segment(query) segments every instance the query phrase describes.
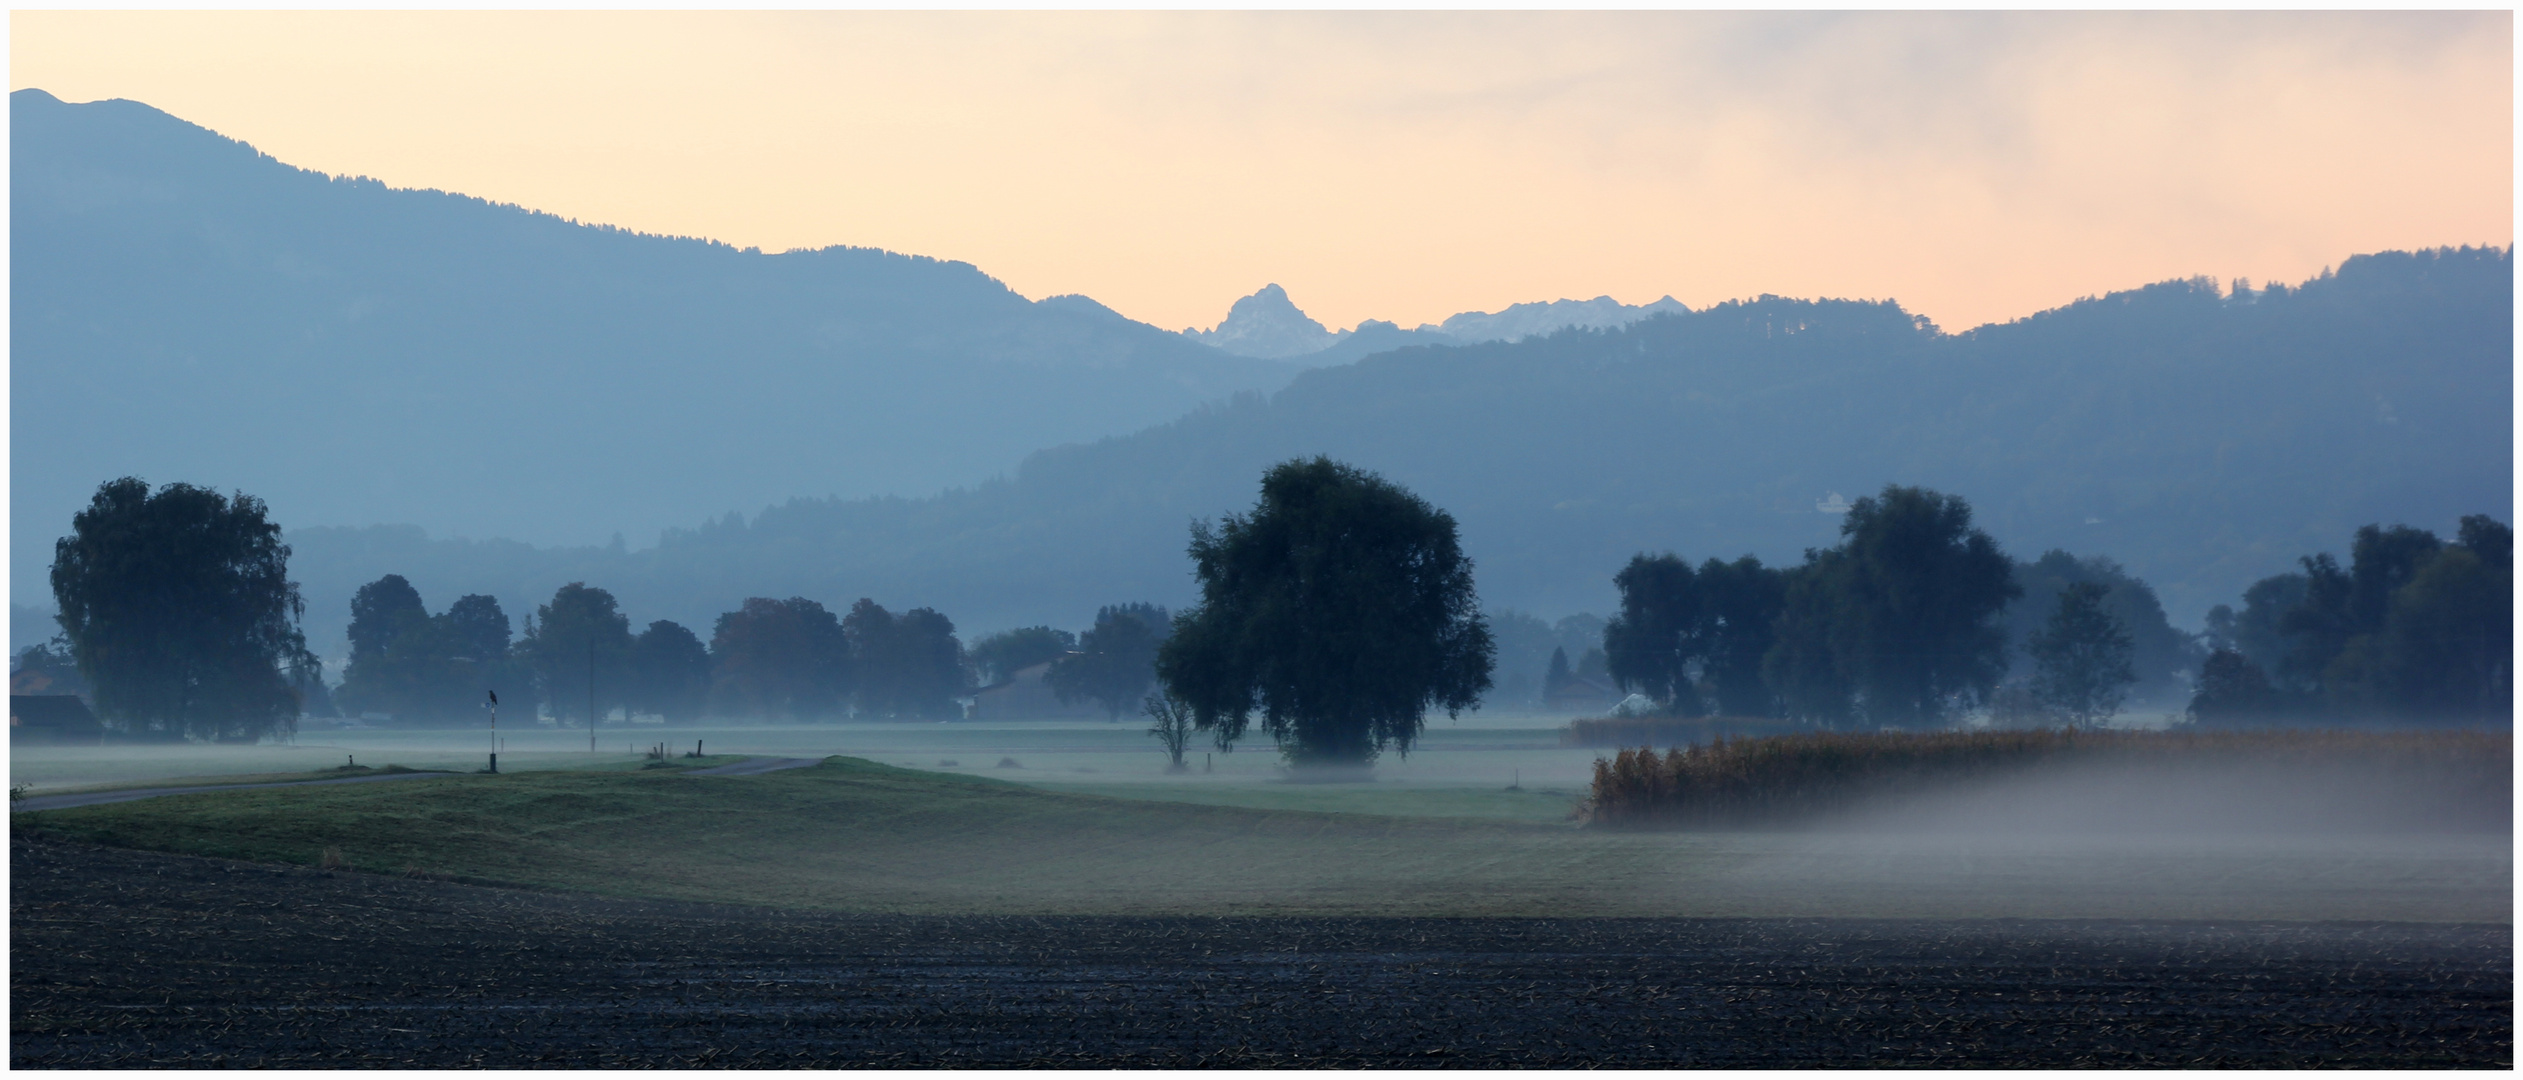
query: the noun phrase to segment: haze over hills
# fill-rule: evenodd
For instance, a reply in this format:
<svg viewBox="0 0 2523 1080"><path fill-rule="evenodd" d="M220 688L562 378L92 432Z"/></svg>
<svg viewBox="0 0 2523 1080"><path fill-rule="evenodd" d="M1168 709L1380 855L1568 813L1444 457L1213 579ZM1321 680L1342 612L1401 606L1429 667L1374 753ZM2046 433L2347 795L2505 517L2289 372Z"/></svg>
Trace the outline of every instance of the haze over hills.
<svg viewBox="0 0 2523 1080"><path fill-rule="evenodd" d="M1961 493L2010 555L2030 560L2050 548L2117 559L2157 588L2176 623L2195 627L2203 611L2307 553L2337 550L2359 524L2404 522L2448 533L2461 513L2511 517L2511 251L2464 249L2360 256L2302 287L2226 291L2206 280L2162 282L1960 334L1944 334L1892 303L1759 298L1609 329L1460 347L1414 347L1304 373L1275 395L1249 395L1128 436L1036 452L1011 477L925 499L803 499L673 532L644 552L429 540L418 528L293 529L314 628L339 628L351 589L388 571L407 575L435 607L473 590L499 595L514 615L571 579L612 588L637 619L672 618L700 629L749 594L938 607L970 633L1036 622L1082 626L1099 605L1139 599L1179 607L1194 597L1183 549L1189 520L1250 509L1262 469L1288 457L1326 453L1400 481L1459 518L1484 602L1554 615L1615 605L1610 576L1638 550L1790 563L1837 538L1833 494L1853 499L1895 482Z"/></svg>
<svg viewBox="0 0 2523 1080"><path fill-rule="evenodd" d="M545 543L598 542L801 495L925 494L1002 473L1039 448L1138 430L1235 391L1279 388L1298 368L1214 350L1075 296L1030 302L970 265L863 248L761 254L707 241L633 234L476 199L309 173L135 101L66 104L37 89L12 94L13 587L40 597L52 540L102 481L127 473L254 492L294 526L421 520L442 531Z"/></svg>
<svg viewBox="0 0 2523 1080"><path fill-rule="evenodd" d="M387 572L407 575L435 610L468 591L495 594L515 619L572 579L612 588L635 619L673 618L699 630L750 595L939 607L970 632L1038 622L1078 627L1103 603L1189 601L1185 524L1249 507L1262 469L1294 455L1331 454L1404 483L1460 518L1486 602L1553 615L1612 607L1611 574L1637 550L1789 562L1837 532L1827 499L1909 482L1962 494L2015 557L2054 547L2118 559L2155 586L2178 623L2373 520L2446 530L2464 512L2511 517L2511 251L2492 248L2362 256L2297 289L2224 291L2205 281L2170 281L1952 335L1891 304L1765 297L1708 308L1559 300L1406 329L1381 321L1329 332L1274 286L1237 303L1213 346L1130 320L1083 296L1027 301L969 265L857 248L764 255L697 240L641 236L462 197L308 174L135 102L73 106L24 90L13 96L13 583L21 603L45 601L49 545L100 480L127 473L251 491L289 527L317 650L337 654L351 590ZM593 541L665 528L654 549Z"/></svg>

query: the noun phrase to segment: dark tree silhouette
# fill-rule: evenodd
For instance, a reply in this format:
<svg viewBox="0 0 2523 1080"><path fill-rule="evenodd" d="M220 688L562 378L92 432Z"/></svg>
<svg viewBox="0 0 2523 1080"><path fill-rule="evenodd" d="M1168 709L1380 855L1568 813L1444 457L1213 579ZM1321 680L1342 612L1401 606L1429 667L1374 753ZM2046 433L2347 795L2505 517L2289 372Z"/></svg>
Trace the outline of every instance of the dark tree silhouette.
<svg viewBox="0 0 2523 1080"><path fill-rule="evenodd" d="M712 663L708 649L689 629L669 620L656 620L632 641L630 652L630 703L635 710L659 715L672 722L688 722L701 717L711 685Z"/></svg>
<svg viewBox="0 0 2523 1080"><path fill-rule="evenodd" d="M1766 717L1780 715L1779 695L1764 680L1761 665L1776 639L1776 624L1784 603L1784 575L1761 564L1759 560L1747 554L1728 564L1712 559L1702 564L1697 577L1703 600L1706 644L1702 659L1704 690L1722 715L1742 717Z"/></svg>
<svg viewBox="0 0 2523 1080"><path fill-rule="evenodd" d="M1489 688L1494 647L1475 601L1471 560L1460 552L1454 518L1386 480L1325 458L1284 462L1265 473L1255 511L1193 526L1190 550L1202 600L1180 618L1158 657L1158 673L1170 692L1193 708L1198 724L1232 746L1256 711L1289 762L1302 768L1363 768L1388 746L1406 755L1432 707L1456 716Z"/></svg>
<svg viewBox="0 0 2523 1080"><path fill-rule="evenodd" d="M2096 727L2117 712L2136 676L2132 661L2133 641L2124 624L2104 606L2109 589L2095 582L2075 582L2061 591L2046 627L2030 639L2028 651L2036 663L2030 686L2034 697L2048 711L2075 728Z"/></svg>
<svg viewBox="0 0 2523 1080"><path fill-rule="evenodd" d="M1575 678L1569 664L1564 646L1554 646L1546 667L1543 683L1543 696L1545 701L1561 693Z"/></svg>
<svg viewBox="0 0 2523 1080"><path fill-rule="evenodd" d="M2211 630L2253 661L2274 648L2278 656L2272 707L2300 720L2319 716L2375 721L2492 722L2512 717L2511 529L2484 514L2462 517L2456 542L2448 545L2431 532L2403 525L2366 525L2355 532L2347 569L2327 552L2299 559L2305 573L2263 579L2246 594L2246 613L2211 619ZM2275 635L2253 628L2274 621Z"/></svg>
<svg viewBox="0 0 2523 1080"><path fill-rule="evenodd" d="M1100 610L1094 627L1079 637L1079 653L1062 658L1048 671L1048 682L1063 704L1090 699L1105 708L1110 719L1117 721L1123 714L1140 707L1155 676L1154 665L1157 651L1165 635L1157 630L1164 609L1136 603L1120 608L1108 607Z"/></svg>
<svg viewBox="0 0 2523 1080"><path fill-rule="evenodd" d="M840 715L854 674L849 647L841 622L817 602L800 597L783 600L748 598L738 610L718 616L711 645L717 699L713 710L723 715L809 720Z"/></svg>
<svg viewBox="0 0 2523 1080"><path fill-rule="evenodd" d="M2384 622L2371 647L2384 710L2409 719L2464 721L2511 719L2512 711L2512 608L2511 537L2505 527L2481 515L2463 519L2462 542L2433 552L2390 597Z"/></svg>
<svg viewBox="0 0 2523 1080"><path fill-rule="evenodd" d="M2015 564L2014 575L2023 592L2007 606L2004 617L2010 642L2017 655L2029 657L2032 639L2047 626L2065 589L2081 581L2105 588L2104 608L2129 633L2132 643L2131 662L2138 681L2130 686L2129 696L2136 701L2170 704L2188 700L2197 668L2207 651L2194 636L2173 628L2154 589L2114 560L2103 556L2079 557L2054 548L2032 562ZM2210 636L2225 635L2219 644L2230 648L2235 619L2229 607L2221 621L2211 612Z"/></svg>
<svg viewBox="0 0 2523 1080"><path fill-rule="evenodd" d="M301 701L294 688L313 676L316 664L297 625L303 606L286 570L290 550L260 499L175 483L152 492L145 480L127 477L101 484L88 507L73 516L72 535L57 540L50 574L63 636L82 676L90 683L99 720L136 737L250 742L269 734L293 732Z"/></svg>
<svg viewBox="0 0 2523 1080"><path fill-rule="evenodd" d="M1701 594L1691 565L1671 553L1654 556L1640 553L1613 578L1621 597L1621 610L1604 627L1602 639L1609 674L1623 692L1638 692L1660 703L1678 716L1700 716L1704 710L1687 668L1701 656L1706 646Z"/></svg>
<svg viewBox="0 0 2523 1080"><path fill-rule="evenodd" d="M2011 563L1986 533L1971 527L1971 511L1963 499L1920 488L1889 485L1878 495L1857 500L1842 525L1842 544L1829 551L1814 551L1789 581L1779 640L1763 668L1795 714L1828 723L1854 717L1873 725L1913 728L1939 727L1959 711L1985 701L2006 669L2006 639L1998 617L2017 592Z"/></svg>
<svg viewBox="0 0 2523 1080"><path fill-rule="evenodd" d="M970 689L970 677L951 620L930 608L916 608L896 616L871 599L861 598L841 621L857 682L858 710L866 716L948 720L958 714L954 699Z"/></svg>
<svg viewBox="0 0 2523 1080"><path fill-rule="evenodd" d="M1186 704L1161 694L1149 694L1142 701L1142 712L1151 719L1150 735L1158 740L1169 756L1168 773L1177 774L1188 771L1184 756L1196 726L1193 710Z"/></svg>
<svg viewBox="0 0 2523 1080"><path fill-rule="evenodd" d="M463 596L442 615L429 616L417 591L402 576L389 574L361 588L354 598L350 632L354 652L340 691L341 703L354 713L384 713L404 722L471 725L488 722L479 705L486 691L497 692L510 708L531 714L536 700L532 674L511 651L509 622L494 597L477 594Z"/></svg>
<svg viewBox="0 0 2523 1080"><path fill-rule="evenodd" d="M592 728L608 710L628 699L627 658L631 639L627 617L620 613L610 592L574 581L559 588L550 603L539 607L521 645L556 720L565 724L574 718L584 718ZM594 712L591 716L591 673Z"/></svg>
<svg viewBox="0 0 2523 1080"><path fill-rule="evenodd" d="M2254 725L2276 718L2281 701L2280 692L2275 689L2259 666L2238 651L2218 647L2203 662L2188 712L2191 722L2207 728L2230 728Z"/></svg>

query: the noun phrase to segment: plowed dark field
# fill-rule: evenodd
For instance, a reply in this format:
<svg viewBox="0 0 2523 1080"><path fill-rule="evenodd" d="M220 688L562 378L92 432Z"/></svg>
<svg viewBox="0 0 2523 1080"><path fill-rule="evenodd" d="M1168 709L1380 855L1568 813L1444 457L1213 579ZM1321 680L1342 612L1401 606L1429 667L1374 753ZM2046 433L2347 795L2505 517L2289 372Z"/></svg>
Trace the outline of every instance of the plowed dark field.
<svg viewBox="0 0 2523 1080"><path fill-rule="evenodd" d="M2331 1065L2504 1067L2512 1062L2512 929L2502 925L1780 920L849 916L542 893L22 840L12 846L12 1067L917 1066L1802 1066Z"/></svg>

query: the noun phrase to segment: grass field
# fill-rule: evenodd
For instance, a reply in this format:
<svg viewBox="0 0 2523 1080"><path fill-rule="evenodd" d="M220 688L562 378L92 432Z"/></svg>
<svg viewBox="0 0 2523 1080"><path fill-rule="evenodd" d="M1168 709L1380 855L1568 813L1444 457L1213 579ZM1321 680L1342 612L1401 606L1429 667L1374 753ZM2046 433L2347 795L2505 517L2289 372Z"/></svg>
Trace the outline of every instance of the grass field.
<svg viewBox="0 0 2523 1080"><path fill-rule="evenodd" d="M713 753L792 757L852 756L906 768L1016 782L1052 790L1271 809L1316 809L1404 816L1465 817L1536 823L1559 823L1583 796L1596 750L1561 748L1550 718L1466 717L1462 724L1438 720L1413 755L1385 755L1371 784L1288 785L1276 755L1264 745L1229 754L1196 748L1191 774L1168 775L1164 757L1139 724L1094 722L880 723L682 727L647 725L602 728L593 754L583 730L504 729L503 772L635 769L642 763L634 748L664 741L677 754L700 742ZM354 759L362 766L394 764L417 769L471 772L483 766L489 735L484 730L357 729L303 733L293 745L207 746L20 747L11 757L11 781L37 795L116 788L228 782L329 769Z"/></svg>
<svg viewBox="0 0 2523 1080"><path fill-rule="evenodd" d="M331 848L356 870L644 896L844 911L923 913L1537 915L2347 919L2506 922L2511 915L2511 842L2506 838L2197 836L2127 840L2106 837L1744 834L1639 835L1575 830L1563 824L1317 812L1061 793L993 780L834 758L819 767L748 777L692 777L667 772L537 772L416 779L393 784L239 790L16 815L15 828L121 846L310 866ZM1234 798L1339 799L1291 785Z"/></svg>

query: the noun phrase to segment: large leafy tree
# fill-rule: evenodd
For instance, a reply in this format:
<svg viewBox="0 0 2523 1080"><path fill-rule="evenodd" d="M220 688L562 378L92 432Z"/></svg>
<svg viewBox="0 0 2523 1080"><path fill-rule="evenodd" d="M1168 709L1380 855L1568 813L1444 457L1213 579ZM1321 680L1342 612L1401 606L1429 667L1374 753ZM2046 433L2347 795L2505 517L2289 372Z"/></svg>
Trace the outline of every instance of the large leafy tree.
<svg viewBox="0 0 2523 1080"><path fill-rule="evenodd" d="M1094 626L1079 638L1080 652L1057 661L1048 673L1048 682L1063 704L1090 699L1105 708L1112 721L1140 709L1153 678L1156 653L1170 630L1170 620L1162 607L1138 603L1100 609Z"/></svg>
<svg viewBox="0 0 2523 1080"><path fill-rule="evenodd" d="M607 712L628 700L627 659L631 639L627 617L620 613L615 598L606 590L574 582L559 587L550 603L538 607L522 645L555 719L565 724L581 717L592 727Z"/></svg>
<svg viewBox="0 0 2523 1080"><path fill-rule="evenodd" d="M1664 704L1679 716L1699 716L1704 711L1688 670L1705 649L1701 593L1691 565L1672 553L1651 556L1641 552L1613 578L1621 597L1621 611L1606 624L1601 637L1610 674L1623 692L1637 692Z"/></svg>
<svg viewBox="0 0 2523 1080"><path fill-rule="evenodd" d="M2170 623L2153 588L2110 558L2099 556L2079 557L2054 548L2032 562L2015 564L2015 580L2023 591L2007 608L2004 617L2014 655L2030 657L2033 639L2046 628L2065 590L2078 582L2102 587L2104 609L2131 637L2131 664L2138 680L2128 688L2131 700L2169 705L2188 700L2195 674L2208 652L2194 636L2177 630ZM2225 617L2210 629L2219 646L2230 647L2235 624L2229 608Z"/></svg>
<svg viewBox="0 0 2523 1080"><path fill-rule="evenodd" d="M1776 623L1784 605L1785 580L1780 572L1763 566L1759 560L1747 554L1730 563L1709 559L1698 572L1707 642L1702 659L1704 689L1718 711L1726 716L1765 717L1780 715L1779 696L1763 678L1763 664L1776 639Z"/></svg>
<svg viewBox="0 0 2523 1080"><path fill-rule="evenodd" d="M841 623L858 677L858 708L863 715L908 719L950 719L960 714L955 699L970 690L969 669L950 619L930 608L917 608L895 615L871 599L861 598Z"/></svg>
<svg viewBox="0 0 2523 1080"><path fill-rule="evenodd" d="M1604 626L1602 639L1610 673L1625 692L1634 689L1667 704L1676 715L1697 716L1712 707L1729 716L1769 716L1778 713L1778 696L1763 677L1763 662L1776 640L1775 624L1785 600L1783 576L1748 555L1730 563L1709 558L1696 571L1675 555L1639 555L1614 580L1623 598L1623 610Z"/></svg>
<svg viewBox="0 0 2523 1080"><path fill-rule="evenodd" d="M1938 726L1987 698L2006 669L2006 635L1998 616L2018 592L2011 563L1986 533L1971 526L1971 511L1963 499L1920 488L1889 485L1878 495L1857 500L1842 525L1842 543L1830 551L1814 551L1788 582L1778 641L1764 667L1794 714L1828 723L1852 717L1880 726L1922 728Z"/></svg>
<svg viewBox="0 0 2523 1080"><path fill-rule="evenodd" d="M2235 649L2215 647L2203 662L2187 712L2191 722L2207 728L2247 726L2267 722L2277 714L2284 700L2282 691L2275 689L2259 666Z"/></svg>
<svg viewBox="0 0 2523 1080"><path fill-rule="evenodd" d="M688 722L701 717L711 685L712 663L708 648L687 628L673 621L654 621L633 640L630 650L631 705L635 710L659 715L672 722Z"/></svg>
<svg viewBox="0 0 2523 1080"><path fill-rule="evenodd" d="M1175 633L1159 651L1158 672L1166 686L1225 747L1242 737L1255 713L1292 765L1362 768L1388 746L1407 754L1432 707L1456 716L1489 688L1494 646L1477 606L1470 559L1460 551L1454 519L1396 484L1320 457L1282 463L1263 476L1260 502L1250 515L1228 515L1216 524L1194 523L1190 550L1202 600L1176 620Z"/></svg>
<svg viewBox="0 0 2523 1080"><path fill-rule="evenodd" d="M2027 650L2036 663L2030 686L2034 698L2052 714L2079 728L2097 726L2116 713L2137 677L2133 663L2134 641L2123 622L2105 605L2110 589L2096 582L2074 582L2059 592L2052 616L2042 630L2031 637Z"/></svg>
<svg viewBox="0 0 2523 1080"><path fill-rule="evenodd" d="M388 574L359 588L353 597L348 632L351 650L340 693L342 704L354 713L371 712L400 716L410 713L419 693L424 661L415 645L428 635L430 618L418 591L400 574Z"/></svg>
<svg viewBox="0 0 2523 1080"><path fill-rule="evenodd" d="M175 483L152 492L144 480L127 477L101 484L88 507L73 516L72 534L57 540L51 578L64 638L80 672L93 688L95 709L103 721L138 737L243 741L293 730L301 703L295 688L312 678L316 665L298 625L304 606L286 571L290 550L260 499Z"/></svg>
<svg viewBox="0 0 2523 1080"><path fill-rule="evenodd" d="M2389 598L2386 615L2371 644L2382 703L2392 714L2413 719L2468 721L2510 719L2512 711L2512 579L2510 529L2483 515L2462 520L2461 542L2431 551Z"/></svg>
<svg viewBox="0 0 2523 1080"><path fill-rule="evenodd" d="M852 660L841 622L819 603L798 596L783 600L748 598L738 610L720 615L716 622L711 647L717 682L715 711L728 715L774 717L805 720L839 716L852 681Z"/></svg>
<svg viewBox="0 0 2523 1080"><path fill-rule="evenodd" d="M2307 599L2310 581L2304 573L2286 573L2263 578L2247 588L2243 595L2244 607L2240 613L2221 603L2210 610L2207 617L2207 647L2230 650L2247 659L2267 678L2282 676L2293 641L2283 627L2286 616ZM2289 689L2308 689L2310 682L2296 682Z"/></svg>
<svg viewBox="0 0 2523 1080"><path fill-rule="evenodd" d="M1855 718L1855 687L1835 656L1835 636L1847 598L1848 558L1837 548L1806 551L1806 562L1783 572L1782 608L1776 624L1776 639L1761 663L1764 682L1778 695L1784 714L1831 728L1845 724Z"/></svg>

